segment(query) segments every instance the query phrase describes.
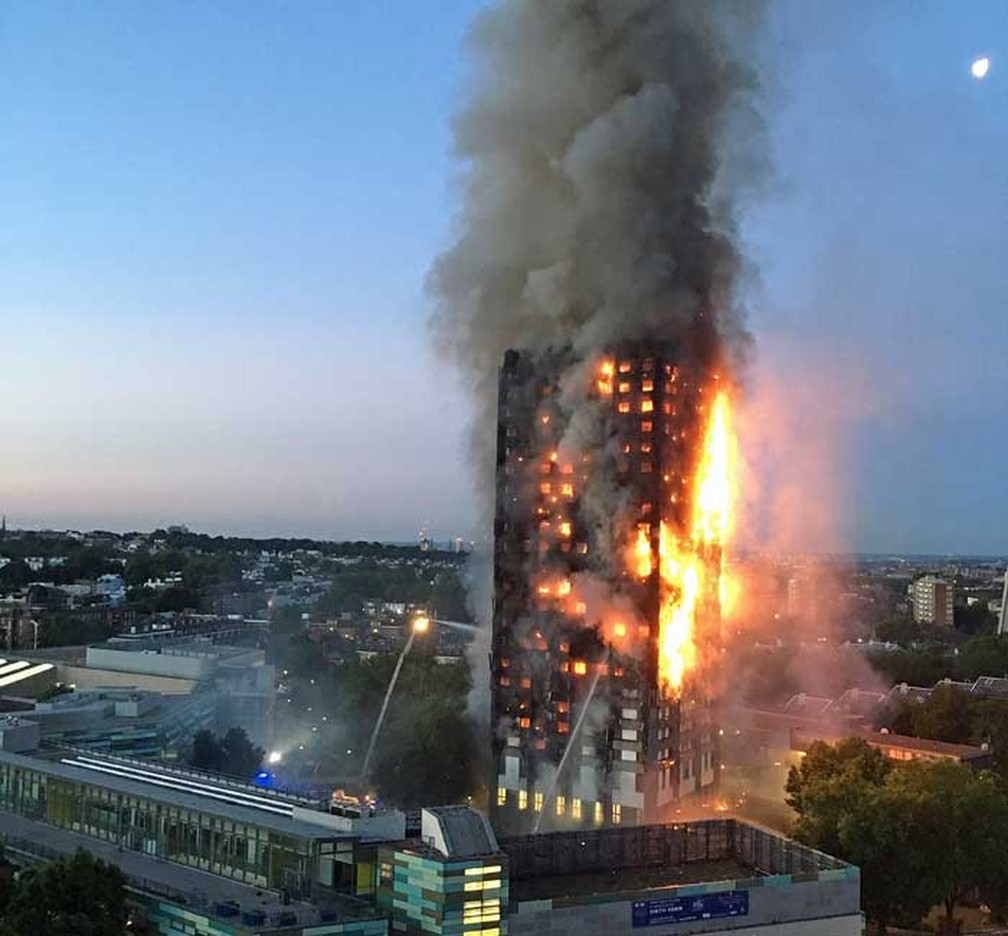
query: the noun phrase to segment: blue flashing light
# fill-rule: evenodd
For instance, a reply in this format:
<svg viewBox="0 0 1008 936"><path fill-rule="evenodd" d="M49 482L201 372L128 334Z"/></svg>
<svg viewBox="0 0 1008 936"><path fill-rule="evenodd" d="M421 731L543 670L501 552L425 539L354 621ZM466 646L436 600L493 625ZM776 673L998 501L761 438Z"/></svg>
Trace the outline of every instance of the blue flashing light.
<svg viewBox="0 0 1008 936"><path fill-rule="evenodd" d="M269 771L261 770L256 774L254 782L258 787L272 787L275 778Z"/></svg>

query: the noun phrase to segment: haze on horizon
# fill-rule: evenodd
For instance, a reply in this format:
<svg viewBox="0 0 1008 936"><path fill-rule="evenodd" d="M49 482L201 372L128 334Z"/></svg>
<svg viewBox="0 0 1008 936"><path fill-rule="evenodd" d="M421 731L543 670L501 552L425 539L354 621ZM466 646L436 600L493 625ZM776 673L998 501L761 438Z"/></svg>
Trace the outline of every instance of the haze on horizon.
<svg viewBox="0 0 1008 936"><path fill-rule="evenodd" d="M430 262L447 243L456 204L448 130L467 75L462 41L478 0L447 0L430 8L400 0L389 11L361 0L285 9L279 4L66 3L11 3L0 20L0 319L4 323L0 394L0 509L14 526L141 529L177 522L207 532L411 540L423 525L437 538L475 534L473 484L465 457L466 400L455 375L429 351L423 281ZM810 498L820 475L838 527L838 542L821 543L810 529L808 547L934 553L1005 553L1008 518L1002 467L1008 454L1003 411L1008 392L1004 193L1008 174L1008 100L998 66L1008 19L1003 4L980 0L961 10L932 0L908 15L900 4L782 1L773 13L775 83L769 94L776 180L743 219L750 260L760 272L749 301L757 350L748 383L762 418L774 419L782 472L802 476ZM992 71L982 83L971 79L970 64L979 52L991 53Z"/></svg>

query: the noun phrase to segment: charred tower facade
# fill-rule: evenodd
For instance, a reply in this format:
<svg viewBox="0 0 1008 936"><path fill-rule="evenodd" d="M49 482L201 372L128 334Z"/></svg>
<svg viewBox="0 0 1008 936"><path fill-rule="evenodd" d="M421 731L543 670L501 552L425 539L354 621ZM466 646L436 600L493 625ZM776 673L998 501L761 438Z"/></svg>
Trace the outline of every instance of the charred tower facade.
<svg viewBox="0 0 1008 936"><path fill-rule="evenodd" d="M715 785L718 769L714 679L720 638L722 539L698 527L696 503L703 495L698 477L718 379L709 367L693 364L674 343L640 342L611 347L595 361L574 365L567 351L508 352L499 374L491 705L495 775L490 799L497 827L511 833L543 828L636 824L668 818L678 801Z"/></svg>

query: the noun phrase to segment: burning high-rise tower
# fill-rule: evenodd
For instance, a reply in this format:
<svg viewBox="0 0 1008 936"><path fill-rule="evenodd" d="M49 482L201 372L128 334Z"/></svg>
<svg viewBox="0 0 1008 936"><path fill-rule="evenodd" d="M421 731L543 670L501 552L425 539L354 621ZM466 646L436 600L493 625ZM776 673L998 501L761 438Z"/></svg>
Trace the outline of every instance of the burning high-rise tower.
<svg viewBox="0 0 1008 936"><path fill-rule="evenodd" d="M715 657L719 643L722 549L729 505L727 395L716 375L683 359L682 348L656 342L617 345L597 360L573 421L569 415L571 390L557 384L567 355L508 353L500 373L492 665L492 707L496 766L495 813L503 828L655 821L668 811L669 804L713 784L717 774L716 737L712 706ZM592 425L589 440L572 432L574 421Z"/></svg>
<svg viewBox="0 0 1008 936"><path fill-rule="evenodd" d="M500 0L480 15L470 37L478 59L471 100L455 122L456 147L467 165L457 240L430 272L438 344L464 368L476 413L473 437L478 475L494 484L494 603L479 610L484 623L492 619L490 691L495 760L492 799L506 825L629 823L658 815L673 802L715 781L717 762L711 704L720 626L722 549L728 522L729 403L746 338L737 288L742 262L736 243L736 195L760 175L762 127L755 101L761 4L720 0Z"/></svg>

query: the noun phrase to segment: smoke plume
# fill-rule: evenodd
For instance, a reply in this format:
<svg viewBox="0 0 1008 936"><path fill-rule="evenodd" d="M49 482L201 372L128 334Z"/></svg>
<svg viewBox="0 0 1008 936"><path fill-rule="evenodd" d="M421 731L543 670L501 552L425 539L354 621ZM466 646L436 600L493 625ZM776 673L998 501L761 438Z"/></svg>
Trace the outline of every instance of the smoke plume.
<svg viewBox="0 0 1008 936"><path fill-rule="evenodd" d="M736 211L742 191L760 179L763 126L757 108L756 40L764 5L754 0L505 0L480 15L469 37L475 58L474 89L454 124L455 147L464 164L463 197L455 242L434 264L429 278L436 343L461 369L474 404L473 447L479 479L492 480L497 375L505 350L570 349L570 365L560 384L583 382L583 364L613 342L652 338L682 342L698 359L738 364L747 341L738 287L743 265L738 244Z"/></svg>

